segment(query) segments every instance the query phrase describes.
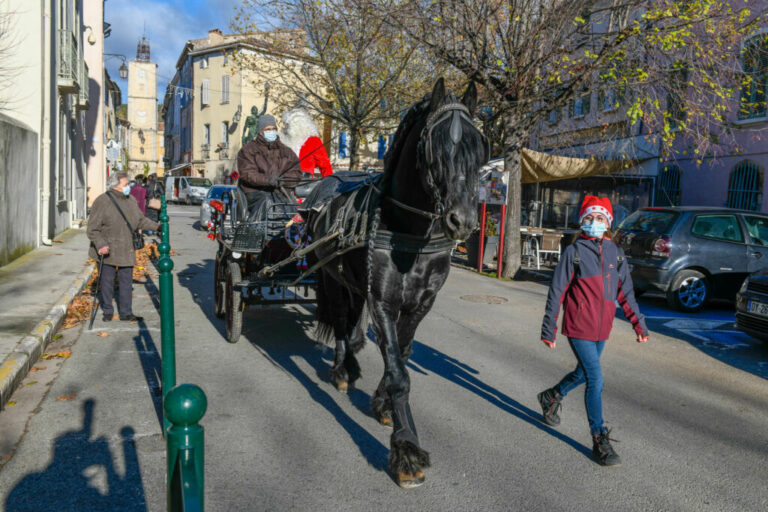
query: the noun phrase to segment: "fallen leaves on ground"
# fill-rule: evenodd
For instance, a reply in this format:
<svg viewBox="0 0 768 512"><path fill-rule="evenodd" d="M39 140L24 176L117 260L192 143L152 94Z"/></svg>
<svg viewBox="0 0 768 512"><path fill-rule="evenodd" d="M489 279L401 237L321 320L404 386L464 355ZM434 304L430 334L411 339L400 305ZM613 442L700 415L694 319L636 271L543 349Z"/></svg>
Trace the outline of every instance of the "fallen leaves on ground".
<svg viewBox="0 0 768 512"><path fill-rule="evenodd" d="M63 243L64 241L59 239L55 239L51 241L53 241L53 243Z"/></svg>
<svg viewBox="0 0 768 512"><path fill-rule="evenodd" d="M38 382L36 381L31 381L27 383L26 382L26 386L30 386L35 384Z"/></svg>
<svg viewBox="0 0 768 512"><path fill-rule="evenodd" d="M97 333L97 336L102 337L102 338L110 336L110 334L102 331Z"/></svg>
<svg viewBox="0 0 768 512"><path fill-rule="evenodd" d="M89 319L94 303L89 291L88 294L77 295L67 309L67 313L62 326L63 329L67 329L80 324Z"/></svg>
<svg viewBox="0 0 768 512"><path fill-rule="evenodd" d="M45 360L50 360L56 358L66 359L70 357L72 353L71 350L61 350L53 354L46 353L42 354L41 358Z"/></svg>
<svg viewBox="0 0 768 512"><path fill-rule="evenodd" d="M35 372L47 369L47 367L45 366L36 366L38 367L34 367L30 368L30 372Z"/></svg>
<svg viewBox="0 0 768 512"><path fill-rule="evenodd" d="M58 396L56 399L58 401L67 401L73 399L77 397L77 395L73 393L74 394Z"/></svg>
<svg viewBox="0 0 768 512"><path fill-rule="evenodd" d="M16 405L16 401L9 401L6 405L10 407L14 406Z"/></svg>

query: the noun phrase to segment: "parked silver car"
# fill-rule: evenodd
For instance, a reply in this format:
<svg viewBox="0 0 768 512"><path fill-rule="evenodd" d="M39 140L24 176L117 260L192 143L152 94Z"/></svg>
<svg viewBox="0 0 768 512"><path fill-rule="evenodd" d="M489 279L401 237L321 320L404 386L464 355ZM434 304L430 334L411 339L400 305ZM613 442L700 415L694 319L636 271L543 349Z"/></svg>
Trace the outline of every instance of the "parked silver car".
<svg viewBox="0 0 768 512"><path fill-rule="evenodd" d="M208 191L200 207L200 229L206 229L209 221L211 220L211 207L209 203L212 200L217 199L221 199L225 191L229 190L233 190L237 187L233 185L213 185Z"/></svg>

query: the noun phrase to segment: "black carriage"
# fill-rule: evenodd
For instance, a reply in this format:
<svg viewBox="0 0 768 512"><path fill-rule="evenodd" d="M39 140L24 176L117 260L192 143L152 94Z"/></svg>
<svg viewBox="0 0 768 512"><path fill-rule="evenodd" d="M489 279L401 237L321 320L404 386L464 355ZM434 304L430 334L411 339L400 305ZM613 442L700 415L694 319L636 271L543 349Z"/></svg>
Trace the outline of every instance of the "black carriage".
<svg viewBox="0 0 768 512"><path fill-rule="evenodd" d="M257 204L253 211L248 209L246 197L239 188L226 193L220 201L211 201L212 219L209 225L210 235L218 244L214 270L214 304L216 317L225 319L227 341L234 344L238 341L242 330L243 314L247 305L269 305L315 303L314 292L316 285L316 273L306 273L309 262L306 256L309 251L301 248L302 238L301 219L298 213L298 204L287 194L270 194ZM316 181L297 187L295 194L299 197L306 196Z"/></svg>

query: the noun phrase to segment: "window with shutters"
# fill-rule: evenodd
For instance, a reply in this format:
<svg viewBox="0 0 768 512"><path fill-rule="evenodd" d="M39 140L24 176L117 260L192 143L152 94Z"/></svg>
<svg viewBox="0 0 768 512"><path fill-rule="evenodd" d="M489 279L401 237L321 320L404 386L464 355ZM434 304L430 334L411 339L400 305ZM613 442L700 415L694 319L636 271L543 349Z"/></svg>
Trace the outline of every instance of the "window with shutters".
<svg viewBox="0 0 768 512"><path fill-rule="evenodd" d="M221 104L228 104L230 100L229 95L229 75L225 75L221 77Z"/></svg>
<svg viewBox="0 0 768 512"><path fill-rule="evenodd" d="M680 169L675 165L668 165L663 168L658 178L655 199L655 206L679 206L681 202L680 175Z"/></svg>
<svg viewBox="0 0 768 512"><path fill-rule="evenodd" d="M210 144L210 124L206 123L203 127L203 143L202 141L203 146L207 148Z"/></svg>
<svg viewBox="0 0 768 512"><path fill-rule="evenodd" d="M339 134L338 145L338 154L339 158L348 158L347 143L347 132L343 132Z"/></svg>
<svg viewBox="0 0 768 512"><path fill-rule="evenodd" d="M200 58L200 67L201 69L205 69L208 68L208 57L206 56Z"/></svg>
<svg viewBox="0 0 768 512"><path fill-rule="evenodd" d="M760 34L746 42L742 51L742 65L743 73L741 83L741 98L738 119L752 119L766 116L766 87L768 83L768 34Z"/></svg>
<svg viewBox="0 0 768 512"><path fill-rule="evenodd" d="M687 115L687 110L685 104L685 97L689 73L687 68L678 66L671 70L670 77L669 86L667 94L667 106L666 110L669 124L672 130L679 129L685 122Z"/></svg>
<svg viewBox="0 0 768 512"><path fill-rule="evenodd" d="M736 165L731 172L729 182L727 202L727 207L732 208L756 211L760 209L762 201L762 193L764 174L762 169L755 163L751 161L745 160Z"/></svg>
<svg viewBox="0 0 768 512"><path fill-rule="evenodd" d="M226 148L227 146L228 148L229 136L229 123L228 121L224 121L223 123L222 121L222 133L221 137L222 147Z"/></svg>
<svg viewBox="0 0 768 512"><path fill-rule="evenodd" d="M203 79L201 85L201 108L210 104L210 100L209 98L210 94L209 79Z"/></svg>

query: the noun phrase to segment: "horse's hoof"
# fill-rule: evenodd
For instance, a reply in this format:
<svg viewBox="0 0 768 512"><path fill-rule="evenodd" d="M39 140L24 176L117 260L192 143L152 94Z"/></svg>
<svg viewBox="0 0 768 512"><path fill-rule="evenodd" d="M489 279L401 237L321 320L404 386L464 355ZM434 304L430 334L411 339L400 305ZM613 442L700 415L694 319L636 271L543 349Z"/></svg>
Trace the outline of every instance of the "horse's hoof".
<svg viewBox="0 0 768 512"><path fill-rule="evenodd" d="M344 393L347 393L348 389L348 382L346 381L337 381L336 384L337 391Z"/></svg>
<svg viewBox="0 0 768 512"><path fill-rule="evenodd" d="M392 428L392 420L391 416L382 416L378 418L379 423L383 426L388 428Z"/></svg>
<svg viewBox="0 0 768 512"><path fill-rule="evenodd" d="M419 470L414 474L399 472L397 474L397 481L399 486L403 488L413 488L421 486L425 481L425 474L423 470Z"/></svg>

